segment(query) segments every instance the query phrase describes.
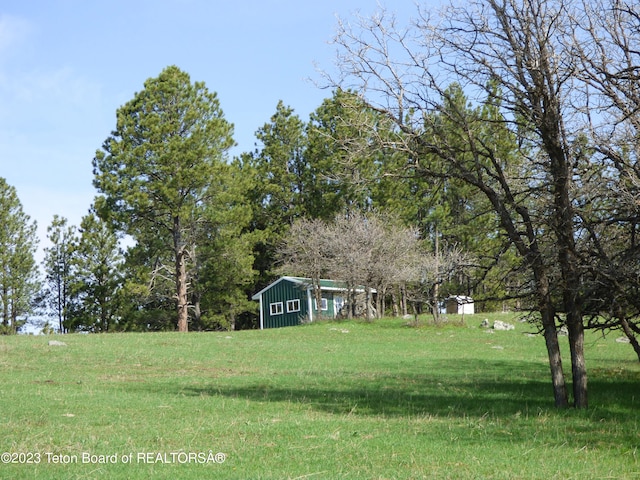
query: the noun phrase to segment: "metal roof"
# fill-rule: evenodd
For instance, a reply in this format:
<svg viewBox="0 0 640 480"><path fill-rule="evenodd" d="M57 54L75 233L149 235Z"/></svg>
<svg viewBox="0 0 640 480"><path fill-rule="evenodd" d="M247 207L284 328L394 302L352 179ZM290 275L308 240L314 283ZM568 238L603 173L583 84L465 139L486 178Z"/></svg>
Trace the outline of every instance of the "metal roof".
<svg viewBox="0 0 640 480"><path fill-rule="evenodd" d="M282 276L252 296L252 300L258 300L263 293L274 285L284 280L286 280L300 285L309 290L313 288L311 278L288 276ZM327 279L320 279L320 289L326 291L344 291L348 289L346 282L338 281ZM364 287L358 286L356 289L357 292L364 292ZM375 294L375 288L370 290Z"/></svg>

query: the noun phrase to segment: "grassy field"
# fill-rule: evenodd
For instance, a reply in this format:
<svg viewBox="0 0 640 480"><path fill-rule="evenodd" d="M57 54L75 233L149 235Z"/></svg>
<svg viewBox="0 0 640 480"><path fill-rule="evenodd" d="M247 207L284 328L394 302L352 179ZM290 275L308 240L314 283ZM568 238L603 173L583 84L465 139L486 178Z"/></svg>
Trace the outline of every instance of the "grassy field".
<svg viewBox="0 0 640 480"><path fill-rule="evenodd" d="M410 328L401 320L323 323L282 329L223 333L74 335L50 337L0 337L0 446L2 479L205 479L459 479L640 479L640 366L630 346L590 333L587 342L591 408L585 411L554 410L543 339L525 334L533 327L518 323L515 330L489 333L478 327L483 318L512 320L500 315L466 316L466 325ZM65 342L67 346L48 346L51 339ZM563 340L564 356L568 359L568 346Z"/></svg>

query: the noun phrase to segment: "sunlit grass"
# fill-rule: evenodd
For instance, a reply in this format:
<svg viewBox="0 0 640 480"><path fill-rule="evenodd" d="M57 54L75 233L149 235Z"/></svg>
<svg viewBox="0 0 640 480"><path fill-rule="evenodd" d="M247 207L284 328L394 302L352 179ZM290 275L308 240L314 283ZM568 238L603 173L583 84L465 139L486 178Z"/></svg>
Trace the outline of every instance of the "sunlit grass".
<svg viewBox="0 0 640 480"><path fill-rule="evenodd" d="M640 366L630 346L590 333L587 344L591 408L585 411L554 410L543 339L525 334L535 329L505 316L489 316L517 323L514 331L489 333L478 327L485 315L466 316L464 326L436 326L408 327L404 320L323 323L282 329L225 333L76 335L58 337L67 347L49 347L47 337L0 337L0 394L3 404L0 425L0 452L41 454L40 464L1 464L0 478L251 478L375 479L408 478L546 478L638 478ZM206 454L225 453L225 463L184 461L186 453ZM101 459L116 455L116 464L97 463ZM82 453L94 455L92 462L82 463ZM153 461L156 453L173 462ZM72 461L67 464L52 463L66 456Z"/></svg>

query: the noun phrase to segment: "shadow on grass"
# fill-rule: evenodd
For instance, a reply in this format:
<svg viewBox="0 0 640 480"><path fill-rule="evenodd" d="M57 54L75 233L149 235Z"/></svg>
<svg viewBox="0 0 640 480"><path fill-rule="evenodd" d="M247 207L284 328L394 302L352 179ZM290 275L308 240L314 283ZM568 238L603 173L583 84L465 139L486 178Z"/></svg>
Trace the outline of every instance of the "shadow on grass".
<svg viewBox="0 0 640 480"><path fill-rule="evenodd" d="M524 362L499 362L442 361L430 363L429 370L433 373L411 372L390 373L349 371L333 372L280 372L267 379L250 377L225 377L216 379L206 386L183 385L179 393L196 396L220 396L245 399L254 402L283 402L301 404L319 411L339 415L378 415L394 417L415 416L481 417L488 415L506 417L524 415L537 415L541 412L554 411L552 388L543 365ZM597 409L598 420L638 421L638 378L603 378L590 380L590 391L592 395L592 410Z"/></svg>
<svg viewBox="0 0 640 480"><path fill-rule="evenodd" d="M303 404L319 411L339 415L375 415L404 417L409 416L482 416L488 413L507 416L528 411L535 411L549 406L548 398L540 398L540 392L547 390L546 385L539 383L533 383L525 386L502 383L475 383L472 388L466 385L444 384L433 385L434 379L425 376L411 379L394 377L380 384L367 386L361 383L343 384L337 381L325 385L301 383L297 386L285 386L266 383L258 383L239 386L219 384L204 388L196 387L187 387L183 392L190 392L194 395L207 396L220 395L235 398L241 398L257 402L283 402ZM405 388L402 383L411 384Z"/></svg>

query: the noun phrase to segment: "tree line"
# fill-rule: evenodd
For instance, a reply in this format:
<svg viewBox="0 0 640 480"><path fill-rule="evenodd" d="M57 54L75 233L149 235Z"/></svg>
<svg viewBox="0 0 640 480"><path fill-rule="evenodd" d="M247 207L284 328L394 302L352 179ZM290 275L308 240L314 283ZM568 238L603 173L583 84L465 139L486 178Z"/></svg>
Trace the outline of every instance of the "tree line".
<svg viewBox="0 0 640 480"><path fill-rule="evenodd" d="M619 0L479 0L460 6L452 5L437 13L418 8L415 22L402 27L385 11L353 23L340 23L337 37L339 77L325 76L333 93L304 121L281 101L270 121L256 132L257 148L231 160L227 153L233 143L233 126L226 120L216 95L175 66L167 67L117 112L116 127L93 158L96 199L78 232L57 217L49 229L52 246L47 252L45 298L64 330L135 330L245 328L255 324L255 306L247 299L284 268L317 279L324 274L379 290L377 311L398 311L402 302L427 303L437 312L437 298L445 292L474 295L486 309L505 307L527 310L545 338L556 405L569 405L557 330L563 325L568 329L574 406L587 407L587 373L584 355L584 329L619 330L628 336L638 355L640 266L638 239L640 168L638 163L640 12L636 6ZM29 257L34 248L33 227L8 185L0 184L10 205L4 241L1 293L4 328L10 328L27 309L37 285ZM441 268L443 258L450 258L454 267ZM131 246L121 251L120 236Z"/></svg>
<svg viewBox="0 0 640 480"><path fill-rule="evenodd" d="M258 310L249 297L282 273L337 278L384 293L376 297L376 315L418 313L425 305L437 317L441 292L473 293L478 289L503 289L486 277L495 256L480 237L494 234L495 224L477 196L455 181L432 185L430 180L411 173L397 173L408 160L404 152L377 146L375 137L357 126L363 117L378 123L376 135L392 136L394 127L353 93L337 89L305 121L280 100L272 118L256 132L257 148L231 160L226 153L233 144L233 126L225 118L215 94L173 65L146 81L143 89L117 111L116 127L93 158L96 198L78 227L56 215L48 227L42 282L36 282L36 263L28 265L34 288L24 295L25 307L18 313L46 312L61 332L85 331L96 332L256 328ZM298 248L310 240L323 245L318 268L309 270ZM502 300L506 297L493 290L486 307L490 309ZM10 331L19 325L18 315L4 321ZM353 300L350 315L360 312L371 313ZM28 216L14 218L17 224L28 224ZM38 243L33 237L32 253Z"/></svg>

